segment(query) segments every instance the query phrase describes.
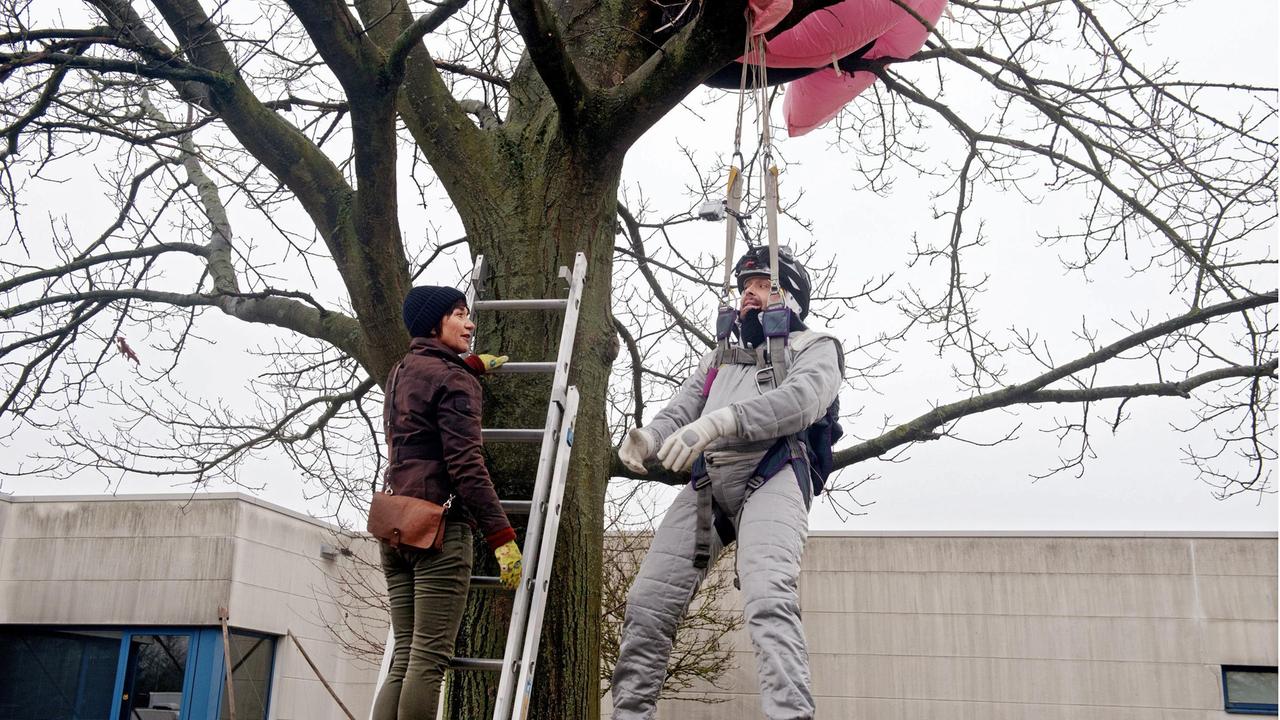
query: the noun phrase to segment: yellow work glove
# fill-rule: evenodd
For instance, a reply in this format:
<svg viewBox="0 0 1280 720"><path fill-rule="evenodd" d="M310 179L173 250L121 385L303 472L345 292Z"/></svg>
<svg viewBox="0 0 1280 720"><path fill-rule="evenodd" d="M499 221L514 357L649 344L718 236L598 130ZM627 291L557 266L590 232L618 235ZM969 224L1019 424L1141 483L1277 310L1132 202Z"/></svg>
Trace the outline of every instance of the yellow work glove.
<svg viewBox="0 0 1280 720"><path fill-rule="evenodd" d="M478 374L484 374L500 367L509 360L509 356L505 355L500 356L496 356L488 354L473 354L467 356L464 361L470 368Z"/></svg>
<svg viewBox="0 0 1280 720"><path fill-rule="evenodd" d="M522 556L519 548L513 539L493 551L500 568L500 582L506 589L514 589L519 585L522 572Z"/></svg>

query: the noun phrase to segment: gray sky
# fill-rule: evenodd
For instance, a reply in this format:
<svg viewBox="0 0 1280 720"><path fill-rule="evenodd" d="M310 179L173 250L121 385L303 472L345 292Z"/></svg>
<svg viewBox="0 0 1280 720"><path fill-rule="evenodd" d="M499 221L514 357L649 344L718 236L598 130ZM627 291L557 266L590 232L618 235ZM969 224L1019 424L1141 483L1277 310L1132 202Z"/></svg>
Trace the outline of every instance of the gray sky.
<svg viewBox="0 0 1280 720"><path fill-rule="evenodd" d="M1276 530L1276 496L1247 495L1219 502L1181 461L1181 449L1191 439L1169 427L1190 424L1188 402L1152 398L1129 403L1130 420L1113 435L1102 420L1115 414L1114 403L1097 408L1091 421L1096 455L1081 479L1067 473L1032 482L1072 447L1059 447L1056 436L1042 431L1057 417L1078 415L1075 407L1053 407L997 414L963 423L962 435L975 441L992 441L1021 424L1016 441L992 448L945 440L915 447L901 463L868 462L847 471L854 477L877 475L856 493L867 514L842 520L828 502L818 502L811 517L814 529L922 530ZM1072 224L1078 198L1064 194L1033 206L1015 196L987 191L978 195L972 214L984 217L989 245L967 258L969 272L991 275L980 306L989 329L1030 328L1052 344L1059 360L1087 352L1072 336L1083 320L1100 332L1102 342L1125 335L1110 322L1125 319L1129 307L1161 318L1183 310L1168 297L1168 280L1153 274L1133 276L1126 265L1103 266L1086 280L1062 273L1056 248L1037 247L1036 235ZM778 138L787 163L781 185L784 197L805 189L798 212L813 222L812 237L790 225L783 237L817 241L819 257L836 257L849 287L888 272L902 272L914 235L936 242L948 232L947 219L934 220L932 194L945 188L945 180L917 178L905 168L896 172L893 194L883 198L852 188L851 158L832 147L832 133L818 130L802 138ZM1229 17L1218 3L1200 2L1170 12L1144 57L1151 64L1166 56L1178 58L1182 77L1275 86L1277 80L1276 5L1259 1L1232 3ZM733 104L711 90L697 93L645 137L630 154L624 180L629 202L642 196L654 216L671 215L697 203L683 188L697 181L678 147L689 147L706 166L731 148ZM854 387L841 396L844 409L862 411L844 424L850 436L876 435L886 417L902 422L928 410L932 403L961 399L948 374L950 362L920 343L906 347L896 360L902 369L870 389ZM271 342L271 332L206 313L199 334L217 341L185 357L180 376L192 387L242 404L251 398L240 386L257 365L241 358L243 349ZM181 491L165 479L81 477L55 486L38 479L7 480L0 489L14 494ZM263 498L296 509L319 508L298 485L288 462L268 459L247 464L243 482L263 485ZM850 342L890 329L896 317L883 308L858 307L829 330ZM723 240L719 225L688 225L675 235L682 251L714 256ZM405 228L434 220L442 240L462 234L456 219L413 211L406 191ZM455 282L463 268L448 262L423 281ZM955 147L945 132L924 136L941 154ZM1011 364L1010 381L1034 375L1033 366ZM114 211L103 205L100 216L78 218L100 227ZM652 500L660 507L672 491L654 487ZM84 409L85 421L107 423L93 407ZM146 336L130 336L136 347L146 349ZM967 98L950 97L946 100L963 107ZM48 439L26 432L29 443ZM1140 375L1116 380L1152 380ZM936 275L916 274L922 283Z"/></svg>

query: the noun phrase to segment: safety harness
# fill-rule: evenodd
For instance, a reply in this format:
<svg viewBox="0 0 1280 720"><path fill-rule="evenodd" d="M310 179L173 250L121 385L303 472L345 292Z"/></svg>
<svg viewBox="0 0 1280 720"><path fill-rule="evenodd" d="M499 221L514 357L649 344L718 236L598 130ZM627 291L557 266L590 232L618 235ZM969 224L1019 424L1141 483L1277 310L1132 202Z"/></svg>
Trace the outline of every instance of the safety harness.
<svg viewBox="0 0 1280 720"><path fill-rule="evenodd" d="M753 492L788 465L792 467L807 511L810 507L814 491L807 448L802 440L802 432L778 438L758 463L747 482L743 501L736 517L732 517L715 501L705 454L699 455L692 467L691 484L696 492L696 524L694 566L701 569L709 566L713 528L725 547L734 541L742 507ZM718 338L718 346L703 389L704 400L708 396L717 370L725 364L756 366L756 379L761 392L771 391L786 378L786 351L785 338L780 352L775 355L763 343L754 350L729 345L728 337Z"/></svg>

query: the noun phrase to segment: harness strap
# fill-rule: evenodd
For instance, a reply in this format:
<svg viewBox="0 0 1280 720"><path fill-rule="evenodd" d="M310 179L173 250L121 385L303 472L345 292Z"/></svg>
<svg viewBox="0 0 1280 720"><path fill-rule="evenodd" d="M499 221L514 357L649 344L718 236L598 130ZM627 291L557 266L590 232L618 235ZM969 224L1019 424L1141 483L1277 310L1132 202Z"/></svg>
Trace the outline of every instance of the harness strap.
<svg viewBox="0 0 1280 720"><path fill-rule="evenodd" d="M713 516L713 501L710 477L706 468L705 458L701 455L694 461L692 484L696 492L696 519L695 548L693 564L696 569L707 569L711 553L711 533L714 521Z"/></svg>

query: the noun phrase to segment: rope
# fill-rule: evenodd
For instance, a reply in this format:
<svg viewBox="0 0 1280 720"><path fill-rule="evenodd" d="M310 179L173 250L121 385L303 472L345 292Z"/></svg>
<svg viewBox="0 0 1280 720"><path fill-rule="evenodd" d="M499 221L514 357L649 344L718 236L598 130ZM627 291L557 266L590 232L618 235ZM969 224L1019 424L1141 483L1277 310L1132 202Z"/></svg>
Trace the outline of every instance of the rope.
<svg viewBox="0 0 1280 720"><path fill-rule="evenodd" d="M762 191L766 206L766 226L769 245L771 293L780 293L777 220L778 210L778 169L773 160L773 148L770 122L772 97L768 88L768 72L765 57L765 39L763 35L753 37L751 31L751 15L748 7L743 56L744 60L740 80L733 156L727 184L725 244L723 286L722 294L725 304L729 304L732 288L732 273L736 240L743 190L742 172L746 163L741 151L741 140L746 97L749 90L754 95L759 114Z"/></svg>
<svg viewBox="0 0 1280 720"><path fill-rule="evenodd" d="M740 79L739 94L733 152L727 185L726 198L726 219L724 265L722 300L727 305L731 304L733 257L735 249L742 195L742 167L746 163L741 151L741 141L748 74L748 64L744 62ZM747 28L744 43L744 56L750 52L751 32L751 23L748 9Z"/></svg>
<svg viewBox="0 0 1280 720"><path fill-rule="evenodd" d="M761 137L762 178L766 208L766 228L769 245L771 294L780 293L777 222L778 206L778 169L773 161L773 151L771 131L771 95L768 89L764 39L762 35L758 39L756 60L759 68L759 98Z"/></svg>

